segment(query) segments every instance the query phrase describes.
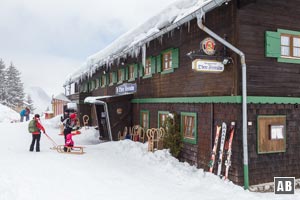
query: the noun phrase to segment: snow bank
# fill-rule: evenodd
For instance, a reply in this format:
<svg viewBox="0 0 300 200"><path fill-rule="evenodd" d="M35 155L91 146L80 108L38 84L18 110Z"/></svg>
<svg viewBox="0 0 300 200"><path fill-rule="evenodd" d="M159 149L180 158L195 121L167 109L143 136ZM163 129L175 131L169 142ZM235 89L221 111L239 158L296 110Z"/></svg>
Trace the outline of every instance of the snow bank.
<svg viewBox="0 0 300 200"><path fill-rule="evenodd" d="M17 112L13 110L8 107L1 104L0 105L0 114L1 112L0 118L0 122L7 122L5 123L10 122L10 123L14 122L19 122L20 118L19 112L18 114Z"/></svg>

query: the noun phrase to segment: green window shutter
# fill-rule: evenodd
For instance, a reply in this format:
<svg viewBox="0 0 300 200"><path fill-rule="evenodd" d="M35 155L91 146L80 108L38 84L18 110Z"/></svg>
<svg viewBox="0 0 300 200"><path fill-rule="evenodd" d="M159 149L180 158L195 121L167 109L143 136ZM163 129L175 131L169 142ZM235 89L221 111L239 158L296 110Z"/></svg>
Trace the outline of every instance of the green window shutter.
<svg viewBox="0 0 300 200"><path fill-rule="evenodd" d="M137 78L138 76L138 64L134 64L134 78Z"/></svg>
<svg viewBox="0 0 300 200"><path fill-rule="evenodd" d="M127 67L129 66L125 67L124 72L125 70L124 75L125 76L124 80L128 80L129 78L128 79L129 74L128 76L129 67Z"/></svg>
<svg viewBox="0 0 300 200"><path fill-rule="evenodd" d="M276 32L266 31L265 36L265 53L266 57L280 57L281 53L280 48L280 33Z"/></svg>
<svg viewBox="0 0 300 200"><path fill-rule="evenodd" d="M117 81L117 72L113 72L113 83L116 83Z"/></svg>
<svg viewBox="0 0 300 200"><path fill-rule="evenodd" d="M144 68L141 62L139 65L139 77L143 77L144 75Z"/></svg>
<svg viewBox="0 0 300 200"><path fill-rule="evenodd" d="M156 58L154 57L149 58L151 59L151 74L154 74L156 70L155 71L156 67Z"/></svg>
<svg viewBox="0 0 300 200"><path fill-rule="evenodd" d="M125 72L125 68L121 69L122 73L121 71L122 75L122 80L123 78L122 82L123 81L126 79Z"/></svg>
<svg viewBox="0 0 300 200"><path fill-rule="evenodd" d="M176 49L172 49L172 68L178 68L179 66L179 50L177 47Z"/></svg>
<svg viewBox="0 0 300 200"><path fill-rule="evenodd" d="M106 77L108 77L106 73L104 76L103 74L104 81L104 85L102 86L106 86L108 83L108 78Z"/></svg>
<svg viewBox="0 0 300 200"><path fill-rule="evenodd" d="M157 56L156 59L156 63L157 65L156 64L157 70L157 72L161 72L162 63L161 54Z"/></svg>

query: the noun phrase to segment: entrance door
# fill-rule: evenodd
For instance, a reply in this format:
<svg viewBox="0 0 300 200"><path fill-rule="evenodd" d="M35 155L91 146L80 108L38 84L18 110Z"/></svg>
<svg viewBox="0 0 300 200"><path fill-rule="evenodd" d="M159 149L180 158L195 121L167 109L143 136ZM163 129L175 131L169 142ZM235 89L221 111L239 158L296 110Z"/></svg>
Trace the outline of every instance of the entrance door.
<svg viewBox="0 0 300 200"><path fill-rule="evenodd" d="M109 133L107 123L107 118L106 120L107 115L105 111L104 105L95 105L96 107L96 112L98 121L99 133L99 137L100 135L99 139L104 140L110 140L109 137Z"/></svg>

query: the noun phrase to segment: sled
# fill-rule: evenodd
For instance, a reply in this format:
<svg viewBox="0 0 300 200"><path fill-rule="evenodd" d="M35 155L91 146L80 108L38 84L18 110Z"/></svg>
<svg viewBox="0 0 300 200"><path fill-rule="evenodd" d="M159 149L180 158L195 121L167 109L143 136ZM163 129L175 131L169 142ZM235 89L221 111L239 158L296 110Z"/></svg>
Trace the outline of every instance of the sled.
<svg viewBox="0 0 300 200"><path fill-rule="evenodd" d="M79 146L67 147L64 145L60 145L56 146L56 148L57 152L61 153L74 154L82 154L84 153L83 149L84 147ZM66 148L66 151L63 150Z"/></svg>

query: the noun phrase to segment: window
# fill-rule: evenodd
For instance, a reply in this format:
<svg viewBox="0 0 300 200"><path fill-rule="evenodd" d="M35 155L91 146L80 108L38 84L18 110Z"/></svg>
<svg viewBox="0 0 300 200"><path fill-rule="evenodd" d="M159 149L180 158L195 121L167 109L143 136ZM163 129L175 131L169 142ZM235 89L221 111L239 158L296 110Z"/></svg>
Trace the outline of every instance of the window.
<svg viewBox="0 0 300 200"><path fill-rule="evenodd" d="M145 110L142 110L140 113L141 118L140 119L140 123L142 127L143 127L145 131L148 129L149 129L149 120L150 122L149 115L149 111Z"/></svg>
<svg viewBox="0 0 300 200"><path fill-rule="evenodd" d="M95 89L98 89L99 85L99 79L96 79L95 83L96 85L95 84Z"/></svg>
<svg viewBox="0 0 300 200"><path fill-rule="evenodd" d="M257 131L258 129L257 143L258 147L257 148L259 154L270 153L285 152L286 145L285 141L286 135L286 116L282 115L259 115L257 121Z"/></svg>
<svg viewBox="0 0 300 200"><path fill-rule="evenodd" d="M197 114L195 113L186 112L182 112L181 115L181 132L183 136L185 142L191 143L193 144L197 144Z"/></svg>
<svg viewBox="0 0 300 200"><path fill-rule="evenodd" d="M101 87L105 87L106 85L106 75L102 75L101 78Z"/></svg>
<svg viewBox="0 0 300 200"><path fill-rule="evenodd" d="M172 52L170 51L166 51L168 52L163 53L163 63L162 70L164 71L168 70L172 68Z"/></svg>
<svg viewBox="0 0 300 200"><path fill-rule="evenodd" d="M144 75L151 75L151 59L150 58L146 60L146 65L144 71Z"/></svg>
<svg viewBox="0 0 300 200"><path fill-rule="evenodd" d="M277 58L277 61L280 62L291 63L295 63L299 64L300 62L300 32L288 30L280 29L276 30L278 32L266 31L265 38L265 53L266 57L270 57Z"/></svg>
<svg viewBox="0 0 300 200"><path fill-rule="evenodd" d="M113 85L113 72L110 72L109 75L109 85Z"/></svg>
<svg viewBox="0 0 300 200"><path fill-rule="evenodd" d="M84 84L83 82L82 92L88 92L88 83L86 81Z"/></svg>
<svg viewBox="0 0 300 200"><path fill-rule="evenodd" d="M119 69L117 73L118 73L118 83L122 83L124 80L124 69Z"/></svg>
<svg viewBox="0 0 300 200"><path fill-rule="evenodd" d="M159 111L158 114L158 128L162 127L165 122L166 118L168 117L169 113L168 111Z"/></svg>
<svg viewBox="0 0 300 200"><path fill-rule="evenodd" d="M164 51L159 55L156 58L157 72L161 72L161 74L165 74L174 72L174 68L175 69L179 67L179 50L178 48L174 48L172 49L168 49Z"/></svg>
<svg viewBox="0 0 300 200"><path fill-rule="evenodd" d="M296 57L300 58L300 36L286 35L281 35L281 56L292 57Z"/></svg>
<svg viewBox="0 0 300 200"><path fill-rule="evenodd" d="M134 71L135 69L134 65L130 65L129 68L129 78L128 76L129 80L134 80L135 79L135 75Z"/></svg>

